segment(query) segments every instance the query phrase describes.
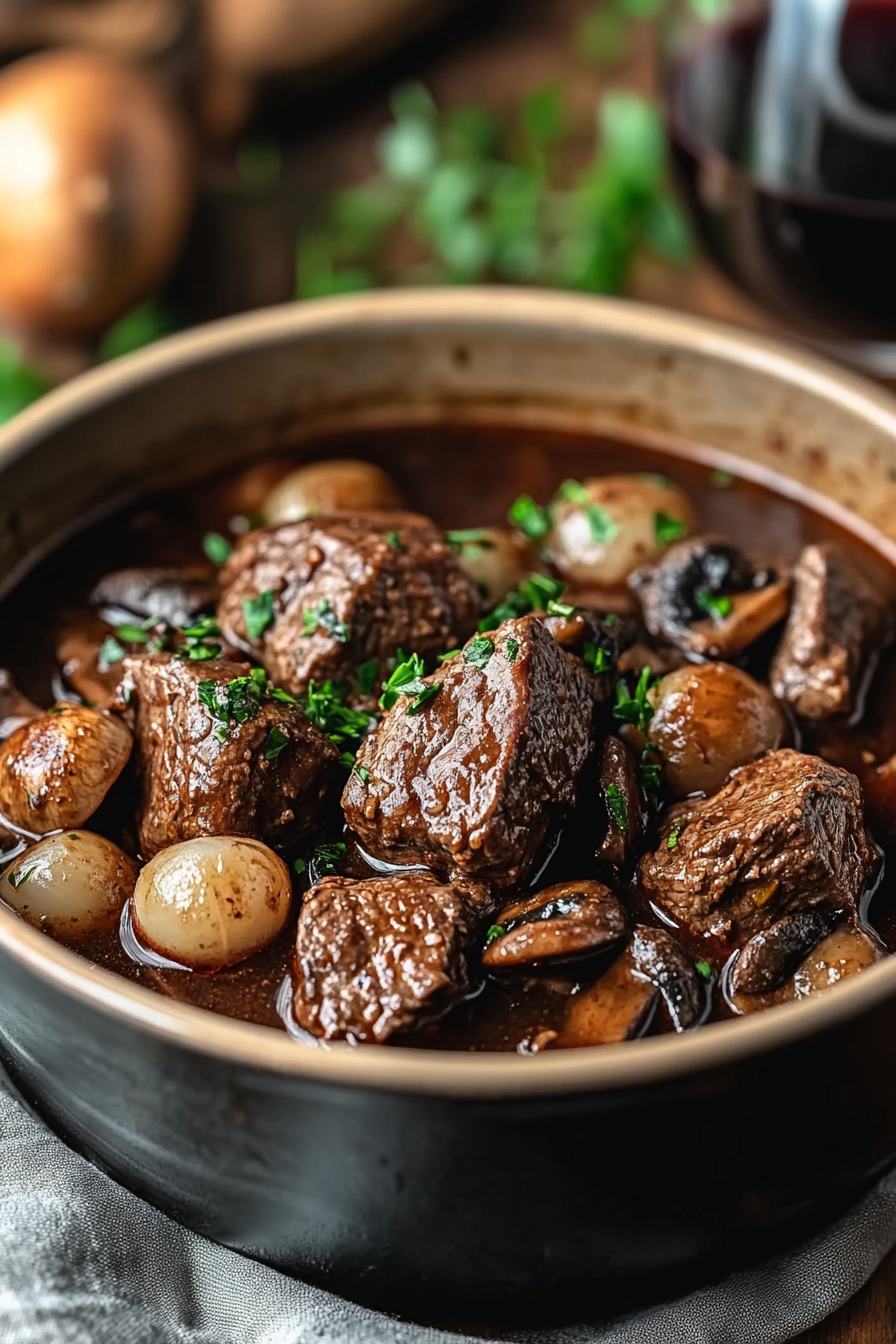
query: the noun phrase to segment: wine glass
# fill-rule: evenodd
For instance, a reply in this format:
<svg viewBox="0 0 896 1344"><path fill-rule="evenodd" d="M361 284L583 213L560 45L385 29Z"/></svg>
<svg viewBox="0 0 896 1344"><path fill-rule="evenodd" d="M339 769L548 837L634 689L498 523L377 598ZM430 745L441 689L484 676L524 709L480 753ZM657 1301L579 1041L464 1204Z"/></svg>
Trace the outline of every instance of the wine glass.
<svg viewBox="0 0 896 1344"><path fill-rule="evenodd" d="M673 0L663 34L664 92L674 172L699 236L708 253L736 283L799 332L875 373L896 375L896 0Z"/></svg>

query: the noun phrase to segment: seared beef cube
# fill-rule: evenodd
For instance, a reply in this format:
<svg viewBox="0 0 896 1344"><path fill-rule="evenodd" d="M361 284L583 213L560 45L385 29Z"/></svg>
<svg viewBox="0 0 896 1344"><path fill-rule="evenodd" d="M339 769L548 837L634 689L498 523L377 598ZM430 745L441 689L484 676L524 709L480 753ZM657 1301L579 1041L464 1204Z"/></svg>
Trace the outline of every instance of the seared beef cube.
<svg viewBox="0 0 896 1344"><path fill-rule="evenodd" d="M218 595L217 583L203 570L181 569L167 567L139 567L112 572L100 580L91 594L91 603L105 612L113 625L126 623L128 619L158 617L175 626L186 625L203 611L214 606Z"/></svg>
<svg viewBox="0 0 896 1344"><path fill-rule="evenodd" d="M466 951L476 919L464 897L454 887L441 885L430 874L414 873L358 881L339 877L326 878L310 890L302 906L297 929L295 1015L301 1026L322 1039L350 1038L360 1042L381 1042L424 1017L443 1010L467 991Z"/></svg>
<svg viewBox="0 0 896 1344"><path fill-rule="evenodd" d="M860 785L855 776L820 759L783 748L735 772L728 784L712 797L676 808L662 831L658 850L643 857L640 870L642 889L656 905L693 934L710 934L741 942L791 912L821 906L854 914L878 858L865 829Z"/></svg>
<svg viewBox="0 0 896 1344"><path fill-rule="evenodd" d="M295 843L313 830L327 792L336 777L339 755L333 743L295 705L266 698L249 676L249 664L220 660L192 664L165 654L128 656L122 664L124 676L120 693L136 710L137 759L143 785L139 832L141 850L147 859L170 844L202 836L244 835L278 845Z"/></svg>
<svg viewBox="0 0 896 1344"><path fill-rule="evenodd" d="M250 533L240 542L221 574L223 595L219 610L220 627L240 646L252 650L277 683L294 694L303 694L310 681L350 680L359 664L375 659L382 680L388 673L387 662L399 650L434 656L460 644L475 629L479 608L478 592L439 530L426 518L398 512L354 517L314 517Z"/></svg>
<svg viewBox="0 0 896 1344"><path fill-rule="evenodd" d="M400 863L419 863L508 886L526 878L535 864L550 826L574 804L578 779L592 749L595 682L580 660L562 651L538 617L528 616L506 622L488 636L479 636L426 680L438 692L423 703L403 695L359 749L357 767L342 795L346 820L371 855Z"/></svg>
<svg viewBox="0 0 896 1344"><path fill-rule="evenodd" d="M850 562L835 543L805 546L794 575L794 601L784 635L771 667L771 685L775 695L792 706L797 715L816 721L837 714L847 714L853 709L870 653L891 636L891 615L884 600Z"/></svg>

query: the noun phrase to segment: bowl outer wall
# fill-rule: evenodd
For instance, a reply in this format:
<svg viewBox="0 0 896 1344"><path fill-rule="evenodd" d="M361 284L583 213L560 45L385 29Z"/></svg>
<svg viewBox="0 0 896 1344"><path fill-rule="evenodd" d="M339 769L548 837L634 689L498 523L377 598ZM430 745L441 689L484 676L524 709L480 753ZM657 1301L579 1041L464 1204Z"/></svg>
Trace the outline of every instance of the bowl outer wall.
<svg viewBox="0 0 896 1344"><path fill-rule="evenodd" d="M0 1047L13 1076L50 1122L116 1177L200 1231L254 1255L380 1304L529 1301L559 1290L660 1280L721 1252L734 1257L762 1249L805 1216L856 1189L896 1155L896 1090L879 1058L896 1025L896 958L826 996L682 1038L534 1058L437 1055L401 1050L303 1050L284 1037L170 1003L94 968L0 910ZM859 512L865 523L896 535L896 416L891 398L854 377L780 345L697 320L619 303L505 291L373 295L250 315L178 337L64 387L0 432L0 579L8 582L64 531L153 486L183 481L335 428L451 419L529 424L631 436L671 449L683 442L724 450L742 475L775 469Z"/></svg>

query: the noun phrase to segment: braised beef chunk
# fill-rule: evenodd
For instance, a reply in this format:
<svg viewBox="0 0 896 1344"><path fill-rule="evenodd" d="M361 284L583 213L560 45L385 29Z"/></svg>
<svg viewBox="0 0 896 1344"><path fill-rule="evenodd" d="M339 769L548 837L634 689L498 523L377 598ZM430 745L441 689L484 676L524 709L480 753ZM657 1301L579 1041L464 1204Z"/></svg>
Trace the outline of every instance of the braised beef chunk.
<svg viewBox="0 0 896 1344"><path fill-rule="evenodd" d="M737 548L718 536L689 537L670 546L658 564L635 572L628 581L641 600L645 623L651 634L666 640L685 651L711 657L734 658L787 615L789 604L789 580L768 569L757 570Z"/></svg>
<svg viewBox="0 0 896 1344"><path fill-rule="evenodd" d="M294 694L303 694L310 681L352 680L359 665L375 659L380 681L388 674L387 662L399 650L434 656L459 645L475 630L479 608L478 592L440 531L428 519L412 514L395 512L347 517L316 517L252 532L242 540L221 573L223 595L218 614L222 630L239 645L253 651L277 683Z"/></svg>
<svg viewBox="0 0 896 1344"><path fill-rule="evenodd" d="M337 775L338 753L332 742L294 705L265 697L247 664L220 660L195 664L164 654L130 656L123 661L121 695L136 709L136 738L142 793L139 833L141 850L147 859L170 844L202 836L245 835L275 844L290 844L303 838L315 827L326 793Z"/></svg>
<svg viewBox="0 0 896 1344"><path fill-rule="evenodd" d="M218 590L215 580L202 570L185 570L167 567L142 567L119 570L104 576L94 588L90 598L91 604L107 613L112 624L124 623L129 617L147 618L158 617L175 626L186 625L202 611L212 608L217 600Z"/></svg>
<svg viewBox="0 0 896 1344"><path fill-rule="evenodd" d="M521 902L513 902L499 913L495 924L489 932L489 941L482 957L482 964L491 970L549 961L554 962L574 958L599 951L620 940L627 931L628 921L622 905L606 886L596 881L573 881L554 885Z"/></svg>
<svg viewBox="0 0 896 1344"><path fill-rule="evenodd" d="M611 736L606 739L602 750L600 774L600 787L607 813L607 828L605 836L597 852L597 858L618 868L634 858L642 827L642 799L635 762L627 748L616 738Z"/></svg>
<svg viewBox="0 0 896 1344"><path fill-rule="evenodd" d="M690 932L743 941L790 912L821 906L854 914L878 858L864 827L860 786L855 776L816 757L785 749L770 753L734 773L728 784L712 797L675 808L661 833L659 849L641 859L641 885L648 898Z"/></svg>
<svg viewBox="0 0 896 1344"><path fill-rule="evenodd" d="M524 879L532 870L549 829L574 803L578 779L593 747L593 680L581 661L560 649L537 616L507 621L487 636L476 636L459 655L442 665L427 681L426 702L403 695L359 749L358 764L343 793L344 815L365 850L375 857L458 872L506 887Z"/></svg>
<svg viewBox="0 0 896 1344"><path fill-rule="evenodd" d="M833 930L838 920L837 912L822 907L817 907L787 916L756 935L742 948L733 967L730 978L731 993L766 993L778 987L789 976L812 949Z"/></svg>
<svg viewBox="0 0 896 1344"><path fill-rule="evenodd" d="M805 546L795 570L793 607L771 670L771 686L777 698L790 704L798 715L813 721L852 712L870 654L893 634L890 613L885 602L833 542Z"/></svg>
<svg viewBox="0 0 896 1344"><path fill-rule="evenodd" d="M442 1010L466 992L468 985L466 954L475 918L464 896L451 886L441 885L428 873L411 873L358 881L337 877L327 878L312 889L305 898L299 918L296 944L294 1013L299 1024L317 1037L379 1043L424 1017Z"/></svg>

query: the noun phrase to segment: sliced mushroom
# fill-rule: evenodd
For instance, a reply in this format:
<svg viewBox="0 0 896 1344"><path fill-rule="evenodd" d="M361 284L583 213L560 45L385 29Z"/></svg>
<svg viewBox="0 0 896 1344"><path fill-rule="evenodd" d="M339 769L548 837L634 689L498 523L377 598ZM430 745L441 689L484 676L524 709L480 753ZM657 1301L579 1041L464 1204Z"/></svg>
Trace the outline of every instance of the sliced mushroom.
<svg viewBox="0 0 896 1344"><path fill-rule="evenodd" d="M619 1043L643 1035L650 1025L660 994L653 982L638 973L631 949L627 949L600 978L571 997L568 1014L554 1046L561 1048Z"/></svg>
<svg viewBox="0 0 896 1344"><path fill-rule="evenodd" d="M732 969L729 983L732 994L753 993L768 993L783 983L813 948L832 931L838 920L838 915L828 909L815 907L783 918L755 936L742 948Z"/></svg>
<svg viewBox="0 0 896 1344"><path fill-rule="evenodd" d="M548 961L555 962L596 952L619 940L626 933L627 919L621 904L605 885L595 881L561 883L543 890L525 901L510 905L502 911L493 930L501 930L487 945L482 957L482 965L491 970Z"/></svg>
<svg viewBox="0 0 896 1344"><path fill-rule="evenodd" d="M707 1008L707 999L705 985L691 960L671 933L664 929L641 925L635 927L630 952L636 973L643 976L661 992L676 1032L682 1032L697 1026L704 1016Z"/></svg>
<svg viewBox="0 0 896 1344"><path fill-rule="evenodd" d="M639 594L647 630L688 652L702 656L734 658L787 615L789 604L789 579L770 570L755 570L745 556L726 540L712 536L698 536L675 543L657 565L636 571L629 579L630 586Z"/></svg>
<svg viewBox="0 0 896 1344"><path fill-rule="evenodd" d="M164 567L145 567L120 570L106 575L94 588L90 600L113 625L124 623L136 616L140 618L158 617L175 626L188 624L193 618L216 603L218 596L217 584L205 571Z"/></svg>
<svg viewBox="0 0 896 1344"><path fill-rule="evenodd" d="M19 691L14 682L11 673L6 669L0 667L0 741L31 720L41 715L43 711Z"/></svg>
<svg viewBox="0 0 896 1344"><path fill-rule="evenodd" d="M822 941L806 959L794 975L794 986L797 997L804 998L825 990L882 959L886 954L885 949L866 932L851 925L843 925Z"/></svg>
<svg viewBox="0 0 896 1344"><path fill-rule="evenodd" d="M635 762L626 747L617 738L610 736L603 746L600 774L600 788L606 807L608 820L606 835L597 852L598 859L617 867L633 860L642 828L642 800Z"/></svg>

